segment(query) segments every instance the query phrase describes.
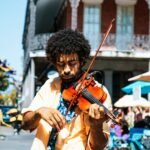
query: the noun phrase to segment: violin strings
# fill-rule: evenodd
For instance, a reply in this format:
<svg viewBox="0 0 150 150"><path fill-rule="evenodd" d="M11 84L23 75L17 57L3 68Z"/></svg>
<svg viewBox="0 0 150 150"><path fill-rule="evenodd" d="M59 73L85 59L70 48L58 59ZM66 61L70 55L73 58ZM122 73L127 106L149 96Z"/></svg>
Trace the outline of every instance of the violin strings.
<svg viewBox="0 0 150 150"><path fill-rule="evenodd" d="M90 92L86 90L88 89L86 89L82 90L82 92L83 96L89 100L90 102L95 103L103 107L105 112L108 116L109 117L111 118L109 119L113 119L111 120L115 119L115 116L111 113L110 112L102 103L89 93Z"/></svg>

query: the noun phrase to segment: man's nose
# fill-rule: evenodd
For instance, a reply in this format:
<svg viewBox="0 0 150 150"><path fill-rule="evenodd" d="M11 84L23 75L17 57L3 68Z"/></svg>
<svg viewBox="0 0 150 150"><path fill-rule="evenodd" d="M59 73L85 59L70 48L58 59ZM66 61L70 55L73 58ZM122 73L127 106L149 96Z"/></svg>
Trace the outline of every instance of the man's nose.
<svg viewBox="0 0 150 150"><path fill-rule="evenodd" d="M65 75L69 75L70 73L70 69L69 65L66 65L64 69L64 73Z"/></svg>

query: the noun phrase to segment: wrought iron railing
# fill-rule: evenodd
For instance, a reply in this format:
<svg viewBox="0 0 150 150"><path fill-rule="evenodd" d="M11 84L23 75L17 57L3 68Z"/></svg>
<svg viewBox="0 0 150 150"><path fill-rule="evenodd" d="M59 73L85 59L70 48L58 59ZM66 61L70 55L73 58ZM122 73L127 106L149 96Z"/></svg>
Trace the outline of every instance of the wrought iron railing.
<svg viewBox="0 0 150 150"><path fill-rule="evenodd" d="M115 47L117 51L118 49L118 51L123 49L119 49L118 47L123 47L125 51L126 50L132 50L136 51L137 50L141 50L150 51L150 35L134 34L132 37L124 35L110 34L109 34L103 46L103 48L105 47L109 47L110 51L111 49L111 47ZM120 38L120 42L118 44L117 42L117 38ZM104 36L104 34L101 35Z"/></svg>
<svg viewBox="0 0 150 150"><path fill-rule="evenodd" d="M103 45L101 49L104 50L108 50L125 51L133 51L134 49L134 52L139 51L145 51L150 52L150 35L135 34L131 37L132 36L125 35L109 34ZM39 35L34 38L33 41L31 50L34 51L41 50L45 49L46 45L47 42L50 35L48 34L42 34L44 35ZM92 41L93 37L90 42L91 45L94 45L92 50L95 51L99 44L101 40L93 40ZM105 35L103 34L101 34L99 39L103 39L101 38ZM94 36L95 35L91 36L94 37ZM118 39L120 40L117 40Z"/></svg>

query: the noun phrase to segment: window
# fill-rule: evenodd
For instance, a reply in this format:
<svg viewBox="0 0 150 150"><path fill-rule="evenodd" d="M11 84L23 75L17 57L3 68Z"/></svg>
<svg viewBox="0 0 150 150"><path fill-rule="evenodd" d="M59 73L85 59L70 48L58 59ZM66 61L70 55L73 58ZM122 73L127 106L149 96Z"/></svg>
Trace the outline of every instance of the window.
<svg viewBox="0 0 150 150"><path fill-rule="evenodd" d="M100 6L92 5L85 5L84 8L84 16L83 27L83 31L85 36L89 41L93 52L93 50L95 51L98 47L100 40Z"/></svg>
<svg viewBox="0 0 150 150"><path fill-rule="evenodd" d="M117 34L116 41L117 49L120 50L127 50L127 49L132 43L133 37L133 33L134 17L134 6L118 6L117 9Z"/></svg>

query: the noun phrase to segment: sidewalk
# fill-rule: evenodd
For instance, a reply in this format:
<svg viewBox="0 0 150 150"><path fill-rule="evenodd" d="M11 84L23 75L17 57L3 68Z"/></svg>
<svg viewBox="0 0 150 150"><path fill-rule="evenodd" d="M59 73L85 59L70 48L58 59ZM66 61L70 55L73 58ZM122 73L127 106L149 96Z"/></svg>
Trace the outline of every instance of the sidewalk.
<svg viewBox="0 0 150 150"><path fill-rule="evenodd" d="M14 129L12 127L0 126L0 135L6 135L4 136L14 135ZM35 133L34 132L32 133L28 132L30 131L21 130L20 133L20 135L24 135L33 134L34 136Z"/></svg>
<svg viewBox="0 0 150 150"><path fill-rule="evenodd" d="M12 135L13 134L13 130L15 130L11 127L0 126L0 135L6 135L4 136Z"/></svg>
<svg viewBox="0 0 150 150"><path fill-rule="evenodd" d="M21 130L19 135L14 134L14 129L12 127L8 127L0 126L0 149L3 150L29 150L32 144L32 142L35 136L35 132L31 133L23 130Z"/></svg>

